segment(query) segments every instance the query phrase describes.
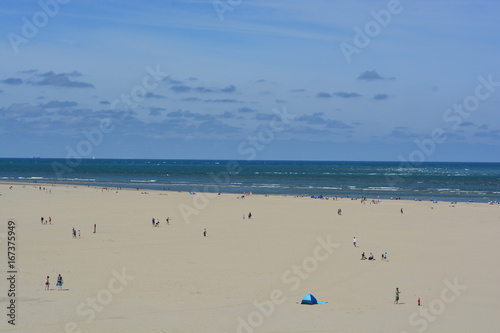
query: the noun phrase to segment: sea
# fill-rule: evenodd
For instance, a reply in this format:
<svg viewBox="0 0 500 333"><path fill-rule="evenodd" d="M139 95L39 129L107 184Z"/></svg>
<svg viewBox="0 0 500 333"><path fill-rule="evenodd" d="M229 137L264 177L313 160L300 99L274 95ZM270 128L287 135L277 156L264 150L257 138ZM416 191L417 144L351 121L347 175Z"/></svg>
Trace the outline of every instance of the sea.
<svg viewBox="0 0 500 333"><path fill-rule="evenodd" d="M87 185L101 187L132 188L144 190L163 190L193 192L232 193L241 194L246 193L276 195L319 197L361 197L385 199L427 200L469 202L500 202L500 163L425 162L418 165L399 162L321 161L239 161L217 160L164 160L132 159L78 159L20 158L0 158L0 182L20 182Z"/></svg>

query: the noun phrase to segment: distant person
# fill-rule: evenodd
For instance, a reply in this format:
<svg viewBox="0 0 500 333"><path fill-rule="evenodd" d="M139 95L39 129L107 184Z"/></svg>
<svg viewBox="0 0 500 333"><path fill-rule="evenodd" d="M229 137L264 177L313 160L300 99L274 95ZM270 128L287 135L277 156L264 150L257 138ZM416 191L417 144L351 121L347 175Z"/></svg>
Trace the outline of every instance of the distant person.
<svg viewBox="0 0 500 333"><path fill-rule="evenodd" d="M154 228L155 224L155 220L156 219L152 218L152 225Z"/></svg>
<svg viewBox="0 0 500 333"><path fill-rule="evenodd" d="M371 252L370 255L368 259L369 260L375 260L374 257L374 256Z"/></svg>
<svg viewBox="0 0 500 333"><path fill-rule="evenodd" d="M94 229L93 233L96 233L96 224L94 224Z"/></svg>
<svg viewBox="0 0 500 333"><path fill-rule="evenodd" d="M386 260L387 260L387 253L386 251L383 255L383 259Z"/></svg>
<svg viewBox="0 0 500 333"><path fill-rule="evenodd" d="M78 238L80 238L80 234L81 236L80 231L80 230L78 230Z"/></svg>
<svg viewBox="0 0 500 333"><path fill-rule="evenodd" d="M170 218L168 216L166 219L166 224L169 225Z"/></svg>
<svg viewBox="0 0 500 333"><path fill-rule="evenodd" d="M401 293L398 288L396 288L395 293L395 299L394 304L399 304L400 293Z"/></svg>
<svg viewBox="0 0 500 333"><path fill-rule="evenodd" d="M403 212L403 208L402 207L400 211L401 213L401 214L405 213Z"/></svg>
<svg viewBox="0 0 500 333"><path fill-rule="evenodd" d="M57 278L57 281L56 286L57 286L59 291L62 290L63 279L60 273Z"/></svg>
<svg viewBox="0 0 500 333"><path fill-rule="evenodd" d="M338 211L338 215L342 215L342 211L339 207Z"/></svg>
<svg viewBox="0 0 500 333"><path fill-rule="evenodd" d="M355 236L353 239L353 243L354 247L357 247L357 241Z"/></svg>
<svg viewBox="0 0 500 333"><path fill-rule="evenodd" d="M44 224L44 217L41 217L41 224Z"/></svg>
<svg viewBox="0 0 500 333"><path fill-rule="evenodd" d="M205 227L203 234L204 238L205 237L207 236L207 232Z"/></svg>
<svg viewBox="0 0 500 333"><path fill-rule="evenodd" d="M73 226L72 231L72 238L76 238L76 231Z"/></svg>
<svg viewBox="0 0 500 333"><path fill-rule="evenodd" d="M49 290L50 286L49 276L47 276L45 282L45 289L43 290Z"/></svg>
<svg viewBox="0 0 500 333"><path fill-rule="evenodd" d="M250 220L252 218L252 214L253 213L249 212L248 217Z"/></svg>
<svg viewBox="0 0 500 333"><path fill-rule="evenodd" d="M49 224L51 224L52 220L50 216L49 217Z"/></svg>
<svg viewBox="0 0 500 333"><path fill-rule="evenodd" d="M361 260L366 260L367 259L364 252L363 251L361 258Z"/></svg>

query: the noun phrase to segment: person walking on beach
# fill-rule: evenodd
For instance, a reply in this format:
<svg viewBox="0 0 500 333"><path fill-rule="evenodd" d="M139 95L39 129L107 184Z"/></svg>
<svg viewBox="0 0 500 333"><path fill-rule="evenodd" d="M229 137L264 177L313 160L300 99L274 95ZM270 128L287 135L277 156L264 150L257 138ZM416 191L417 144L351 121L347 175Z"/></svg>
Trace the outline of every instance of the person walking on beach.
<svg viewBox="0 0 500 333"><path fill-rule="evenodd" d="M354 247L357 247L357 241L355 236L353 239L353 243Z"/></svg>
<svg viewBox="0 0 500 333"><path fill-rule="evenodd" d="M252 214L253 213L249 212L248 217L250 220L252 218Z"/></svg>
<svg viewBox="0 0 500 333"><path fill-rule="evenodd" d="M154 228L155 224L155 220L156 219L152 218L152 225Z"/></svg>
<svg viewBox="0 0 500 333"><path fill-rule="evenodd" d="M44 224L44 217L41 217L41 224Z"/></svg>
<svg viewBox="0 0 500 333"><path fill-rule="evenodd" d="M76 238L76 231L73 226L72 231L72 238Z"/></svg>
<svg viewBox="0 0 500 333"><path fill-rule="evenodd" d="M57 282L56 285L58 289L58 291L62 290L63 279L60 273L57 278Z"/></svg>
<svg viewBox="0 0 500 333"><path fill-rule="evenodd" d="M94 224L94 229L93 233L96 233L96 224Z"/></svg>
<svg viewBox="0 0 500 333"><path fill-rule="evenodd" d="M50 216L49 215L49 223L50 225L52 220Z"/></svg>
<svg viewBox="0 0 500 333"><path fill-rule="evenodd" d="M403 209L402 207L400 211L402 215L403 213L404 215Z"/></svg>
<svg viewBox="0 0 500 333"><path fill-rule="evenodd" d="M398 288L396 288L395 293L395 299L394 304L399 304L399 300L400 294L401 293Z"/></svg>
<svg viewBox="0 0 500 333"><path fill-rule="evenodd" d="M207 232L205 227L203 234L204 238L205 237L207 236Z"/></svg>
<svg viewBox="0 0 500 333"><path fill-rule="evenodd" d="M45 289L43 290L49 290L50 285L49 276L47 276L45 282Z"/></svg>
<svg viewBox="0 0 500 333"><path fill-rule="evenodd" d="M342 211L339 207L338 211L338 215L342 215Z"/></svg>

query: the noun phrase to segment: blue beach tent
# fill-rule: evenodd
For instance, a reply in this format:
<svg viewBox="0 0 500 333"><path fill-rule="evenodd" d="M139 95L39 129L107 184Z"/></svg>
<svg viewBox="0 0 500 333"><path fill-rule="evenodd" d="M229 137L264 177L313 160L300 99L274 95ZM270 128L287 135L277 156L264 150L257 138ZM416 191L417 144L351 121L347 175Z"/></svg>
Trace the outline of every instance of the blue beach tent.
<svg viewBox="0 0 500 333"><path fill-rule="evenodd" d="M301 304L306 304L310 305L319 304L323 304L327 302L317 301L317 300L312 294L308 294L302 299Z"/></svg>

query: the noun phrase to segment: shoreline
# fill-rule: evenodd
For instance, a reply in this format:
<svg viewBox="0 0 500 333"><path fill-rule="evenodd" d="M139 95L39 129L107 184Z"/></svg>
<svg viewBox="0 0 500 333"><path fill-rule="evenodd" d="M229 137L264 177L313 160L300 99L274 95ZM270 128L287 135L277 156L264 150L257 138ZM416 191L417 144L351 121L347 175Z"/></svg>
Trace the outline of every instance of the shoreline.
<svg viewBox="0 0 500 333"><path fill-rule="evenodd" d="M18 182L79 185L85 186L129 188L153 191L162 190L241 194L245 192L250 192L267 195L342 197L367 197L388 200L400 197L409 200L426 201L432 199L449 202L481 202L500 201L500 164L484 163L454 163L436 162L435 166L429 164L412 168L403 167L395 162L366 162L304 161L287 162L275 161L164 160L137 160L133 159L113 160L90 160L65 168L65 160L25 159L3 159L1 165L2 170L0 180L8 182Z"/></svg>
<svg viewBox="0 0 500 333"><path fill-rule="evenodd" d="M308 198L322 200L337 200L334 198L343 199L350 199L354 201L366 198L369 204L372 200L387 201L397 201L420 202L433 202L435 199L439 204L439 202L452 204L457 203L476 203L490 205L500 204L500 201L476 201L464 199L462 200L452 200L429 198L428 200L420 199L413 199L403 198L399 196L391 196L391 198L383 197L371 197L367 195L363 196L323 196L314 198L310 195L276 194L275 193L269 194L246 192L213 192L197 191L193 194L212 195L222 194L229 195L247 195L269 197L280 197L303 198ZM96 185L85 183L65 183L61 182L55 183L42 182L10 181L0 180L0 185L35 186L33 187L40 186L44 187L53 186L53 187L60 186L69 186L87 188L114 190L125 190L133 192L142 191L148 191L174 193L187 193L191 194L193 192L187 191L164 189L166 188L161 189L127 186L125 187Z"/></svg>

